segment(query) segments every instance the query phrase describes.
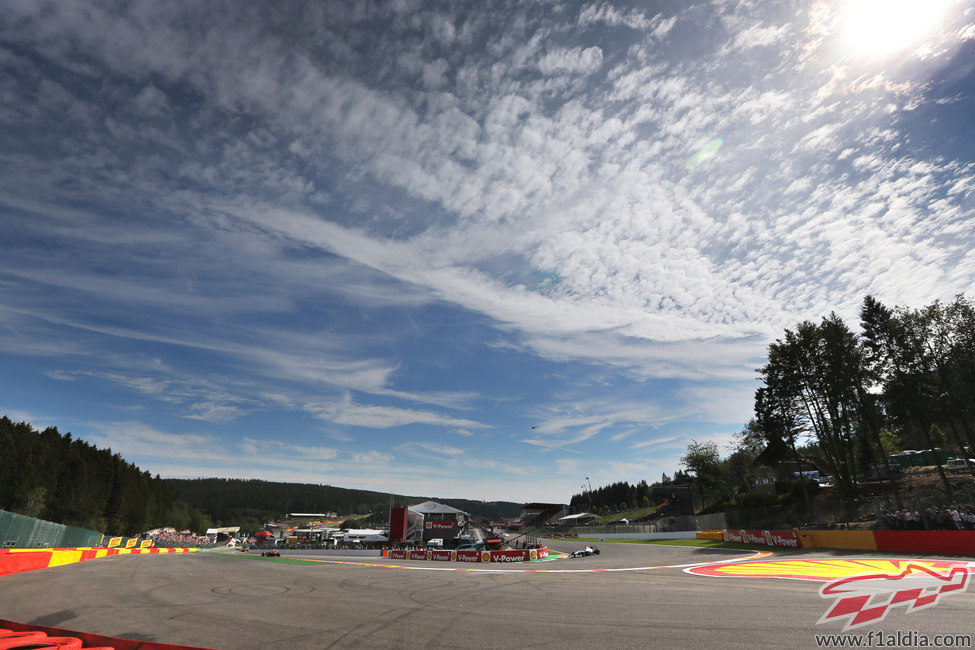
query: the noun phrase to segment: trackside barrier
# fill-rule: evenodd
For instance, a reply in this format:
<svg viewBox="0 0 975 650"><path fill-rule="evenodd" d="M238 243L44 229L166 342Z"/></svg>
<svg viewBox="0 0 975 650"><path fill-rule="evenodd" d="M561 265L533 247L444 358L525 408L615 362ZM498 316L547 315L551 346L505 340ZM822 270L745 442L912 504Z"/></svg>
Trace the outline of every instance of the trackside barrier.
<svg viewBox="0 0 975 650"><path fill-rule="evenodd" d="M975 555L975 531L881 531L859 530L749 530L725 529L722 533L722 540L769 546L792 548L819 548L849 550L886 551L956 555ZM697 532L697 537L701 539L716 539L710 535L715 531Z"/></svg>
<svg viewBox="0 0 975 650"><path fill-rule="evenodd" d="M0 548L44 548L91 547L104 545L102 533L91 530L68 526L6 511L0 509Z"/></svg>
<svg viewBox="0 0 975 650"><path fill-rule="evenodd" d="M383 557L390 559L401 559L466 562L485 563L498 563L521 562L548 558L549 553L546 547L536 549L522 549L495 551L429 549L408 551L409 550L392 549L383 552Z"/></svg>
<svg viewBox="0 0 975 650"><path fill-rule="evenodd" d="M849 530L817 530L807 531L803 530L799 533L802 539L802 548L818 548L873 551L878 550L875 537L873 531Z"/></svg>
<svg viewBox="0 0 975 650"><path fill-rule="evenodd" d="M0 576L27 571L53 567L110 556L134 554L167 554L196 552L193 548L66 548L60 549L35 550L31 549L0 549Z"/></svg>
<svg viewBox="0 0 975 650"><path fill-rule="evenodd" d="M734 529L725 529L723 541L737 542L788 548L801 548L800 538L797 532L792 530L770 530Z"/></svg>
<svg viewBox="0 0 975 650"><path fill-rule="evenodd" d="M6 640L5 637L15 634L28 635L20 638L31 638L29 647L38 648L81 648L85 650L208 650L208 649L188 646L167 644L119 638L31 624L26 624L0 619L0 643ZM71 639L59 645L52 644L56 640ZM6 648L17 648L17 645L0 646Z"/></svg>
<svg viewBox="0 0 975 650"><path fill-rule="evenodd" d="M720 541L724 541L724 530L712 530L710 531L700 531L696 533L696 539L703 539Z"/></svg>
<svg viewBox="0 0 975 650"><path fill-rule="evenodd" d="M975 555L975 531L873 531L876 540L877 550L884 551L902 551L959 555Z"/></svg>

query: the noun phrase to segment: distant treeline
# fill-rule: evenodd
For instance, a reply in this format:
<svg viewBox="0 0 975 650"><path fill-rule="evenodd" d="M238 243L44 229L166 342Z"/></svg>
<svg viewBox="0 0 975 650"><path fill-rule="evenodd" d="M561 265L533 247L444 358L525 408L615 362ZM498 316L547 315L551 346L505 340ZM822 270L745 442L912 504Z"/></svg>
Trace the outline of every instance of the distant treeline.
<svg viewBox="0 0 975 650"><path fill-rule="evenodd" d="M273 482L257 480L207 478L203 479L165 479L177 498L205 511L218 523L240 525L247 531L254 531L266 522L281 518L288 512L336 512L342 515L358 514L371 516L360 521L379 525L387 523L391 500L396 506L413 505L430 499L426 498L313 484ZM521 516L520 504L509 502L485 502L457 499L432 499L460 509L476 517L494 520Z"/></svg>
<svg viewBox="0 0 975 650"><path fill-rule="evenodd" d="M134 535L153 527L167 525L180 529L205 530L210 524L200 511L174 499L172 490L161 478L151 476L109 449L100 449L68 434L61 434L54 426L39 432L27 423L16 423L3 415L0 419L0 509L112 535Z"/></svg>
<svg viewBox="0 0 975 650"><path fill-rule="evenodd" d="M655 504L651 494L652 487L644 480L634 485L624 481L615 483L578 494L573 495L570 501L570 508L577 513L589 511L599 514L603 514L630 509L650 507ZM664 476L665 482L669 484L672 480ZM659 481L653 485L660 485Z"/></svg>

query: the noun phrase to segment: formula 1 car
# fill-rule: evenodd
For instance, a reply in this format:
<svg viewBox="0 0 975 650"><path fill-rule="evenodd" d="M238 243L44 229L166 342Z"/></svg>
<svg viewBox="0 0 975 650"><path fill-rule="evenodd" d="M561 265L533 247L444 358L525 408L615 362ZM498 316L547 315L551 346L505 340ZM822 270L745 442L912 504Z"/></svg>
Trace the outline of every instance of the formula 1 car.
<svg viewBox="0 0 975 650"><path fill-rule="evenodd" d="M280 552L271 550L273 551L266 551L261 553L262 558L263 557L280 557Z"/></svg>
<svg viewBox="0 0 975 650"><path fill-rule="evenodd" d="M599 549L594 547L587 546L583 548L576 550L569 554L570 558L586 557L588 556L601 554L600 553Z"/></svg>

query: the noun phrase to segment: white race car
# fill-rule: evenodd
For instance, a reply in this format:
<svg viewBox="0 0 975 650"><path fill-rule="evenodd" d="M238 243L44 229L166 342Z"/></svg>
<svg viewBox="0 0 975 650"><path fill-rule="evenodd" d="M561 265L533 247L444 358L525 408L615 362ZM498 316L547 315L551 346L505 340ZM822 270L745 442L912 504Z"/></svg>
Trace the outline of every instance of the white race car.
<svg viewBox="0 0 975 650"><path fill-rule="evenodd" d="M570 553L569 557L574 558L591 556L600 554L599 549L594 547L587 546L577 550Z"/></svg>

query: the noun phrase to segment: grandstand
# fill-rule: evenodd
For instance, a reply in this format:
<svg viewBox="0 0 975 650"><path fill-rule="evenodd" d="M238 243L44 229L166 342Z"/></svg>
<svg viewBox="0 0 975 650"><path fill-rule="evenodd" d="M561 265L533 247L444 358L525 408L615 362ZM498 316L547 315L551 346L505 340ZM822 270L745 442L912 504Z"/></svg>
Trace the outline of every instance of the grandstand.
<svg viewBox="0 0 975 650"><path fill-rule="evenodd" d="M522 520L524 525L524 529L540 528L557 523L559 519L565 515L567 507L563 504L543 503L534 502L536 503L528 503L522 506Z"/></svg>

